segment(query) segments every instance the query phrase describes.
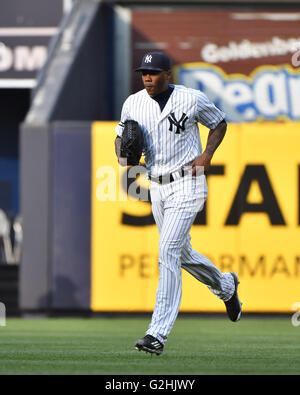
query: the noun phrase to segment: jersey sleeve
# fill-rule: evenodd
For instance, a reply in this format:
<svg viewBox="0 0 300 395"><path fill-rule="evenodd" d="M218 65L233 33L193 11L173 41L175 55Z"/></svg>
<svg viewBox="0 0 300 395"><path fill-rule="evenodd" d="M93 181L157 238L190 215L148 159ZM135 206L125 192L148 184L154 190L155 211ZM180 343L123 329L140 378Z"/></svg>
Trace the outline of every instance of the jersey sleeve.
<svg viewBox="0 0 300 395"><path fill-rule="evenodd" d="M116 127L115 131L116 129L117 136L122 137L124 127L124 123L125 121L130 119L129 114L129 102L128 98L127 98L123 105L121 113L121 117L120 121Z"/></svg>
<svg viewBox="0 0 300 395"><path fill-rule="evenodd" d="M225 120L225 113L222 111L211 102L203 92L199 92L197 96L197 111L196 120L202 124L210 129L214 129L224 118Z"/></svg>

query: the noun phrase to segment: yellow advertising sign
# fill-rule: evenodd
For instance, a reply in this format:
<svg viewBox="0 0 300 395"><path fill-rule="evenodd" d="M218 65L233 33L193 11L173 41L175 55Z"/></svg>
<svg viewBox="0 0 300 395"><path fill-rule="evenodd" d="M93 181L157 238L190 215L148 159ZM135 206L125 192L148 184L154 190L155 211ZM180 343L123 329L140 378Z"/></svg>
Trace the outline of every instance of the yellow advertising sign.
<svg viewBox="0 0 300 395"><path fill-rule="evenodd" d="M290 312L294 303L300 301L300 158L299 154L300 140L300 122L288 123L229 124L227 134L214 156L210 174L207 178L209 192L205 208L197 217L191 231L193 248L208 257L223 271L235 271L240 279L239 295L245 312ZM96 122L92 129L92 283L91 307L93 311L153 311L159 274L157 265L159 234L152 218L150 202L135 200L134 193L138 186L147 193L147 181L142 175L135 180L135 175L128 173L129 168L119 168L114 152L115 122ZM209 291L207 287L183 270L183 295L180 311L191 312L224 312L224 304ZM202 142L205 147L208 130L200 125Z"/></svg>

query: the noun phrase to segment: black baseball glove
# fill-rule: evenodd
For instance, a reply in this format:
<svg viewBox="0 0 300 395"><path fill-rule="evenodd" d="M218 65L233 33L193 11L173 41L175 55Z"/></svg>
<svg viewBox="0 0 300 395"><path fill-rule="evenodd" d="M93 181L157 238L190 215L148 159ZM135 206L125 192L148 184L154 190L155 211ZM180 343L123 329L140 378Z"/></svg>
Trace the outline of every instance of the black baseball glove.
<svg viewBox="0 0 300 395"><path fill-rule="evenodd" d="M124 126L120 151L120 156L127 159L127 165L138 165L142 154L143 146L143 140L142 131L139 125L136 121L132 120L128 120L124 122Z"/></svg>

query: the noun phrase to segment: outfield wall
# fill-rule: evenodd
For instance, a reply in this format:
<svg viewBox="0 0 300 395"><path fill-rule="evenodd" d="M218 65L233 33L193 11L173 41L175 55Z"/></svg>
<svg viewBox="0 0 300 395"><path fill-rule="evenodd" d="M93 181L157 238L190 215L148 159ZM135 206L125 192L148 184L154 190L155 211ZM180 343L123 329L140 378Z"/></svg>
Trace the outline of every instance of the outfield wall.
<svg viewBox="0 0 300 395"><path fill-rule="evenodd" d="M193 248L208 256L223 271L236 271L241 279L240 294L245 312L289 312L299 297L300 261L299 238L300 234L299 199L300 162L299 155L300 137L299 133L300 123L254 123L250 124L229 124L226 137L214 156L208 183L209 193L205 209L197 218L191 232ZM148 187L148 182L143 175L127 183L131 196L124 190L128 169L119 168L114 157L113 134L116 123L94 123L92 129L92 273L91 306L93 311L149 311L153 309L158 278L157 262L158 250L158 231L154 225L149 202L135 201L134 192L139 184L144 189ZM224 312L223 303L214 297L206 287L200 284L189 274L183 271L183 296L181 311L192 312L207 311ZM199 127L204 145L207 135L207 128ZM111 183L116 183L116 188L108 189Z"/></svg>
<svg viewBox="0 0 300 395"><path fill-rule="evenodd" d="M139 312L153 310L158 277L158 234L148 200L148 182L143 174L137 176L118 166L114 152L115 122L74 123L60 122L49 125L38 139L34 130L24 128L22 151L24 157L22 171L28 175L22 186L25 241L20 276L20 310L86 310L96 312ZM229 124L226 137L214 156L208 180L209 195L204 209L197 217L191 231L193 248L210 258L223 271L236 271L241 279L240 294L245 312L291 312L293 304L299 301L300 257L299 245L300 227L300 167L298 150L300 139L298 122L279 123ZM181 312L224 312L223 303L214 297L206 287L184 271L183 276L183 296ZM38 159L25 154L35 144L35 152L50 164L50 171L36 165ZM208 131L200 125L202 141L204 146ZM137 201L136 193L141 194L144 201Z"/></svg>
<svg viewBox="0 0 300 395"><path fill-rule="evenodd" d="M21 171L21 188L24 241L20 271L19 303L21 311L49 311L57 309L70 310L90 310L90 237L91 205L90 201L91 179L91 124L86 122L57 122L50 124L33 127L24 125L22 132L21 155L22 164Z"/></svg>

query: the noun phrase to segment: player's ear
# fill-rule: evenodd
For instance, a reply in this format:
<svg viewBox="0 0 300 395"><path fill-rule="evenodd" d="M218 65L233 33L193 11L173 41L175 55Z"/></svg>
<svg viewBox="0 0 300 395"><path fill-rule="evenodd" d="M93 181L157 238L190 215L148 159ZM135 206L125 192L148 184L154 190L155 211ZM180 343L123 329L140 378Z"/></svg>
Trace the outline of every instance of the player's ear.
<svg viewBox="0 0 300 395"><path fill-rule="evenodd" d="M165 71L165 74L166 80L170 80L172 72L171 74L171 70L167 70L169 71Z"/></svg>

